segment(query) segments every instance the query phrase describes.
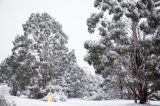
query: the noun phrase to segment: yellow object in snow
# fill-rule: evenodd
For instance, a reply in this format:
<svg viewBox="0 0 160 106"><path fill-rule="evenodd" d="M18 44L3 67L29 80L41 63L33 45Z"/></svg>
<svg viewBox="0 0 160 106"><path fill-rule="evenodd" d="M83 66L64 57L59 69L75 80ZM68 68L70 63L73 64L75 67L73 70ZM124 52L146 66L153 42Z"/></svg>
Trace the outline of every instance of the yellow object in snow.
<svg viewBox="0 0 160 106"><path fill-rule="evenodd" d="M48 96L48 98L47 96L48 102L52 102L53 99L52 96Z"/></svg>

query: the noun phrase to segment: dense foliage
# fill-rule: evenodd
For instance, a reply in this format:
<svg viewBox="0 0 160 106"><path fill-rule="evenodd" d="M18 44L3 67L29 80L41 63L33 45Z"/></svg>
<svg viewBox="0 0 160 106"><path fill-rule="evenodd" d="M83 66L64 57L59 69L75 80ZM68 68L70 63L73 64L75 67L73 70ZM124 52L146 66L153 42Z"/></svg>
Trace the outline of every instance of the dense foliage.
<svg viewBox="0 0 160 106"><path fill-rule="evenodd" d="M1 76L0 79L1 83L4 82L8 83L12 89L11 90L11 94L16 96L19 95L26 95L31 98L42 98L48 95L56 96L54 101L63 101L67 98L84 98L92 99L93 95L94 97L93 99L100 95L99 90L100 81L98 79L96 86L91 84L96 83L91 80L96 80L96 78L88 79L92 75L87 75L83 69L78 66L74 50L69 51L67 47L68 40L68 36L63 32L62 27L56 20L47 13L37 14L33 13L26 22L23 26L24 34L22 35L18 35L13 42L12 55L7 58L1 63L0 72ZM87 87L86 88L87 84L92 88L89 88L95 90L89 91ZM90 85L86 82L90 80ZM95 94L88 95L93 92Z"/></svg>
<svg viewBox="0 0 160 106"><path fill-rule="evenodd" d="M98 41L85 41L84 47L89 51L85 59L89 64L93 66L98 74L102 74L104 78L109 81L114 81L119 88L121 94L121 98L123 98L124 93L128 93L131 92L135 101L140 100L140 103L146 103L147 100L152 98L160 89L160 50L159 52L160 44L159 26L160 24L160 15L158 1L148 0L95 0L94 6L100 10L100 12L91 14L90 18L87 19L88 30L90 33L94 33L95 29L98 29L101 36L101 39ZM110 19L106 18L110 16Z"/></svg>

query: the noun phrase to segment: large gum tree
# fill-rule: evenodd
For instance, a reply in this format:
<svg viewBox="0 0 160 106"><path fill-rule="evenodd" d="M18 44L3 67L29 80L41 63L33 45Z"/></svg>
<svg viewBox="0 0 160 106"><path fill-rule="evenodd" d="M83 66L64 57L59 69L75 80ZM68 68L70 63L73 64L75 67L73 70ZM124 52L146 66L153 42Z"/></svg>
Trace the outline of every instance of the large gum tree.
<svg viewBox="0 0 160 106"><path fill-rule="evenodd" d="M160 44L160 32L159 34L160 29L159 24L160 26L160 13L158 8L159 6L157 0L95 0L94 5L99 11L98 13L92 13L90 17L87 19L88 31L93 34L97 28L102 38L98 41L86 41L84 45L88 52L88 53L85 59L89 64L93 66L98 74L102 74L105 79L109 77L112 79L116 79L120 89L123 93L124 86L131 91L136 103L137 100L142 104L146 103L148 99L152 98L155 93L159 90L160 86L159 87L160 79L160 50L159 52ZM110 19L107 17L111 17Z"/></svg>

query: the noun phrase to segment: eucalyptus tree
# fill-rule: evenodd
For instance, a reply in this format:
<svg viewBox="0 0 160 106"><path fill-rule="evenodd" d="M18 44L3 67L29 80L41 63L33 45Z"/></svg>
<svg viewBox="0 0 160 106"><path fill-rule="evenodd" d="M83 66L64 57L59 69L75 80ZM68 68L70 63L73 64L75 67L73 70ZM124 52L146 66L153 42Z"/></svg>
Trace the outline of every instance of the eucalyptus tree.
<svg viewBox="0 0 160 106"><path fill-rule="evenodd" d="M160 58L159 53L160 53L158 48L160 47L159 42L159 28L160 22L159 24L160 15L157 3L157 1L147 0L134 0L136 1L130 0L95 0L94 7L98 8L101 12L91 14L91 15L87 20L88 30L90 33L94 33L95 29L98 29L101 36L101 39L98 41L86 41L84 46L89 51L85 59L87 62L95 68L97 73L102 74L104 78L116 79L117 83L122 91L124 85L131 90L136 102L136 99L140 100L141 104L145 103L151 97L153 93L157 92L158 88L160 75L159 70L159 66ZM111 19L108 18L110 14Z"/></svg>

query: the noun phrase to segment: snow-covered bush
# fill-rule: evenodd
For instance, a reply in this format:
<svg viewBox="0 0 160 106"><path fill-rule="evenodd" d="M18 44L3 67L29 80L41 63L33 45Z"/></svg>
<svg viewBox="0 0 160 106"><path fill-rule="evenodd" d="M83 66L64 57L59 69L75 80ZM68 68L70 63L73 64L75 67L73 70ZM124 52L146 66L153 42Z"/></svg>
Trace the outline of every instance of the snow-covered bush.
<svg viewBox="0 0 160 106"><path fill-rule="evenodd" d="M153 96L149 98L152 100L160 100L160 91L158 91L152 95Z"/></svg>
<svg viewBox="0 0 160 106"><path fill-rule="evenodd" d="M84 95L82 98L82 99L87 100L104 100L105 92L104 92L102 87L100 86L103 82L103 78L101 76L95 75L94 76L90 74L87 74L85 78L85 92L83 93Z"/></svg>
<svg viewBox="0 0 160 106"><path fill-rule="evenodd" d="M30 95L30 91L31 90L27 89L23 91L18 91L17 94L17 96L24 97L28 97Z"/></svg>
<svg viewBox="0 0 160 106"><path fill-rule="evenodd" d="M103 89L105 92L105 97L103 97L107 100L110 99L108 100L113 99L120 99L120 91L118 87L115 82L107 81L105 80L103 84Z"/></svg>
<svg viewBox="0 0 160 106"><path fill-rule="evenodd" d="M37 99L42 98L47 95L47 91L45 89L39 88L39 87L35 85L35 86L30 87L29 89L30 91L29 98L36 98Z"/></svg>
<svg viewBox="0 0 160 106"><path fill-rule="evenodd" d="M62 92L57 92L53 93L49 92L48 95L43 98L44 101L47 101L48 96L51 96L52 97L52 101L55 102L57 102L66 101L67 99L66 95Z"/></svg>
<svg viewBox="0 0 160 106"><path fill-rule="evenodd" d="M48 95L44 97L43 100L46 101L48 96L52 96L53 100L52 99L53 102L66 101L67 99L67 97L63 91L61 86L57 85L49 85L46 87L46 91L50 93L46 94Z"/></svg>
<svg viewBox="0 0 160 106"><path fill-rule="evenodd" d="M106 95L102 88L98 87L100 88L98 89L97 90L93 95L91 98L93 99L91 100L104 100L105 99L105 95Z"/></svg>

